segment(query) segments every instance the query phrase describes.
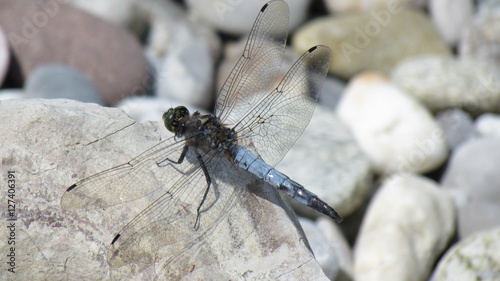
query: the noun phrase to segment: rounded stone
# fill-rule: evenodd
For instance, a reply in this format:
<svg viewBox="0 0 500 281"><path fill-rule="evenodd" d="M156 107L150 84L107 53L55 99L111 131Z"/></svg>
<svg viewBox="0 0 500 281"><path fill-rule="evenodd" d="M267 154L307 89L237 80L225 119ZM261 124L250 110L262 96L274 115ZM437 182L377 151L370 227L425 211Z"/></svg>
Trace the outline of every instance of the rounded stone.
<svg viewBox="0 0 500 281"><path fill-rule="evenodd" d="M243 34L249 32L261 8L269 0L248 1L244 1L196 0L188 0L187 3L192 16L199 19L220 31L233 34ZM311 0L289 0L285 2L289 5L289 22L290 30L294 29L305 19L307 8Z"/></svg>
<svg viewBox="0 0 500 281"><path fill-rule="evenodd" d="M431 0L429 3L429 8L432 20L434 23L442 38L450 45L454 45L461 39L463 32L469 25L474 13L474 4L472 0Z"/></svg>
<svg viewBox="0 0 500 281"><path fill-rule="evenodd" d="M330 72L343 78L348 78L364 70L373 70L388 74L397 63L405 58L419 54L450 54L450 51L439 35L430 21L423 13L416 10L404 9L399 6L391 8L361 12L355 12L324 17L314 20L300 28L294 35L292 45L296 53L303 53L313 45L325 45L331 48L334 54L330 66Z"/></svg>
<svg viewBox="0 0 500 281"><path fill-rule="evenodd" d="M491 111L496 112L500 111L500 70L499 68L485 61L460 60L447 56L423 55L409 58L398 64L391 74L391 79L396 85L422 102L430 109L435 112L451 108L462 108L473 115L476 116L482 113Z"/></svg>
<svg viewBox="0 0 500 281"><path fill-rule="evenodd" d="M466 281L471 280L494 281L500 280L500 227L497 227L477 233L470 237L461 241L448 250L437 266L431 281Z"/></svg>
<svg viewBox="0 0 500 281"><path fill-rule="evenodd" d="M0 86L1 86L4 80L9 66L10 58L10 53L7 39L0 25Z"/></svg>
<svg viewBox="0 0 500 281"><path fill-rule="evenodd" d="M458 211L458 219L459 223L458 236L465 237L475 232L500 225L500 217L497 215L500 210L500 175L497 170L500 165L500 139L496 138L480 138L478 139L469 141L460 146L455 150L450 158L449 163L441 181L444 189L454 196L455 201Z"/></svg>
<svg viewBox="0 0 500 281"><path fill-rule="evenodd" d="M440 190L437 184L423 177L410 174L400 174L385 181L371 202L361 226L354 250L354 280L372 280L397 281L404 280L426 280L431 272L432 267L440 254L444 250L455 230L455 212L451 198L445 193Z"/></svg>
<svg viewBox="0 0 500 281"><path fill-rule="evenodd" d="M151 77L150 68L138 40L127 31L115 25L100 19L72 6L60 3L62 1L10 0L0 1L0 24L8 36L9 42L24 77L28 77L40 64L49 63L61 63L77 69L89 78L96 86L107 105L112 105L124 97L145 93L144 81Z"/></svg>
<svg viewBox="0 0 500 281"><path fill-rule="evenodd" d="M485 138L499 138L500 140L500 115L496 114L488 113L486 113L481 115L476 119L475 126L475 131L481 136Z"/></svg>
<svg viewBox="0 0 500 281"><path fill-rule="evenodd" d="M373 165L378 172L388 174L407 171L422 173L431 171L441 165L445 160L448 152L443 132L430 113L424 106L391 83L384 77L375 73L364 73L351 80L338 106L338 115L351 129L362 150L367 154Z"/></svg>
<svg viewBox="0 0 500 281"><path fill-rule="evenodd" d="M27 98L63 98L72 99L84 102L103 104L103 101L100 94L92 82L79 71L71 67L60 64L41 64L31 74L26 82L25 89Z"/></svg>

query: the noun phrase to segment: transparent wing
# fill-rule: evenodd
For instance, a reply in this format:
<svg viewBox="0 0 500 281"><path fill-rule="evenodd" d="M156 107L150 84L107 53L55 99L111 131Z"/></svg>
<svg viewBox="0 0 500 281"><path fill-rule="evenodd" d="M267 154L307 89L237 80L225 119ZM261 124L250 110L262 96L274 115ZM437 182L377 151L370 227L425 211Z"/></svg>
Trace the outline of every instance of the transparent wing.
<svg viewBox="0 0 500 281"><path fill-rule="evenodd" d="M206 233L213 230L215 225L225 218L234 203L235 195L246 190L237 184L242 178L249 177L249 173L244 173L236 168L219 152L215 151L202 157L211 179L211 186L204 202L203 196L207 187L207 181L194 152L191 148L186 157L188 161L179 165L189 172L176 182L171 190L159 198L139 214L122 229L114 240L108 253L108 262L110 266L115 267L138 261L151 261L152 256L161 248L169 246L168 252L173 256L181 253L202 240ZM197 209L203 200L200 210L199 225L195 228Z"/></svg>
<svg viewBox="0 0 500 281"><path fill-rule="evenodd" d="M282 1L271 1L263 6L255 21L248 38L243 55L236 64L223 86L219 94L215 109L215 115L219 117L223 123L230 125L235 124L251 107L260 97L259 95L272 89L272 84L276 79L277 75L282 63L286 41L288 26L288 7L286 3Z"/></svg>
<svg viewBox="0 0 500 281"><path fill-rule="evenodd" d="M78 182L69 188L63 195L61 201L61 205L63 209L73 209L78 208L89 209L102 208L118 204L140 198L155 191L164 186L171 186L186 171L182 171L178 165L174 164L167 160L177 161L179 158L185 145L185 140L177 140L173 136L154 146L128 162L88 177Z"/></svg>
<svg viewBox="0 0 500 281"><path fill-rule="evenodd" d="M264 161L273 166L280 162L283 157L301 134L309 122L313 113L320 90L328 70L331 57L331 50L325 46L315 46L302 55L299 59L291 68L277 87L270 93L262 96L260 100L256 102L233 128L238 132L238 137L241 145L254 148Z"/></svg>

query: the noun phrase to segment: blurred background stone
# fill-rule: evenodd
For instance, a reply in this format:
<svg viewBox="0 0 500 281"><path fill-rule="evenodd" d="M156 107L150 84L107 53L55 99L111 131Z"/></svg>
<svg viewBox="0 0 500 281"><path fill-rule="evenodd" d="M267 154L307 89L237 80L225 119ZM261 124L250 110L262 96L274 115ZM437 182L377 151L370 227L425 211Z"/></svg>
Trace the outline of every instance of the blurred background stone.
<svg viewBox="0 0 500 281"><path fill-rule="evenodd" d="M397 2L390 0L324 0L325 4L327 8L331 14L353 11L364 10L370 11L371 10L382 9L386 8L390 6L409 5L416 7L424 7L427 1L423 0L402 0Z"/></svg>
<svg viewBox="0 0 500 281"><path fill-rule="evenodd" d="M466 141L474 137L475 135L475 131L473 122L469 114L459 109L451 109L437 113L436 120L443 131L446 142L449 148L453 150Z"/></svg>
<svg viewBox="0 0 500 281"><path fill-rule="evenodd" d="M0 2L0 24L8 36L9 42L24 77L28 77L38 65L46 63L61 63L77 69L86 75L97 87L105 103L111 105L115 103L124 97L144 93L140 87L144 79L150 75L150 69L138 40L125 30L73 7L54 1L41 2L33 0L6 0Z"/></svg>
<svg viewBox="0 0 500 281"><path fill-rule="evenodd" d="M500 216L498 216L500 209L500 173L497 171L500 166L500 139L494 138L481 138L476 140L470 141L458 147L452 154L444 175L441 181L444 189L454 196L455 201L458 211L458 233L459 237L465 237L477 231L492 228L490 227L500 226Z"/></svg>
<svg viewBox="0 0 500 281"><path fill-rule="evenodd" d="M0 85L2 85L4 79L6 74L7 74L7 70L9 65L10 60L10 53L7 39L0 25Z"/></svg>
<svg viewBox="0 0 500 281"><path fill-rule="evenodd" d="M349 126L361 148L368 155L377 173L389 174L406 171L419 172L429 172L436 168L445 161L447 154L447 148L443 133L429 111L417 101L399 89L385 78L379 74L371 72L360 74L351 80L338 106L339 117Z"/></svg>
<svg viewBox="0 0 500 281"><path fill-rule="evenodd" d="M317 195L339 212L342 216L346 217L361 205L370 191L372 179L372 170L368 159L356 143L352 135L343 123L330 111L317 107L310 123L302 135L278 165L277 169L288 175L293 175L294 180L298 182ZM289 200L292 205L302 213L312 217L320 216L317 212L301 204Z"/></svg>
<svg viewBox="0 0 500 281"><path fill-rule="evenodd" d="M210 110L215 98L213 94L214 66L220 51L220 40L211 29L187 18L185 13L180 6L169 2L150 1L142 3L142 8L148 16L150 23L150 30L146 45L146 52L156 70L154 83L155 94L160 97L170 98Z"/></svg>
<svg viewBox="0 0 500 281"><path fill-rule="evenodd" d="M500 69L488 62L484 61L459 60L455 58L448 56L423 55L409 58L398 64L391 74L391 80L399 87L422 102L430 109L434 112L450 108L462 108L475 116L488 111L496 112L500 112Z"/></svg>
<svg viewBox="0 0 500 281"><path fill-rule="evenodd" d="M500 228L497 227L477 233L470 237L456 244L449 250L446 253L439 263L435 272L430 281L445 281L468 280L478 280L493 281L500 280L500 269L499 265L500 257Z"/></svg>
<svg viewBox="0 0 500 281"><path fill-rule="evenodd" d="M481 115L476 119L475 126L476 133L483 137L488 138L499 138L500 140L500 115L496 114L486 113Z"/></svg>
<svg viewBox="0 0 500 281"><path fill-rule="evenodd" d="M471 22L466 28L458 46L459 54L460 58L465 59L486 61L498 67L500 66L500 1L494 0L485 0L483 1L478 1L478 13L475 14ZM500 78L500 77L496 76L497 82Z"/></svg>
<svg viewBox="0 0 500 281"><path fill-rule="evenodd" d="M410 174L400 174L386 180L373 199L364 218L354 251L354 279L359 281L370 280L384 280L388 281L411 280L426 280L432 271L432 267L436 260L447 245L455 230L455 211L451 198L441 191L436 183L422 177Z"/></svg>
<svg viewBox="0 0 500 281"><path fill-rule="evenodd" d="M246 1L230 1L208 0L186 0L191 16L199 19L220 31L228 33L241 35L247 33L253 24L257 16L258 12L268 0ZM307 9L311 0L288 0L287 3L289 7L289 22L290 30L294 29L305 20Z"/></svg>
<svg viewBox="0 0 500 281"><path fill-rule="evenodd" d="M301 53L307 50L313 45L321 44L330 47L334 52L330 66L330 72L343 78L348 78L364 70L375 70L385 74L390 73L391 69L400 61L408 57L419 54L450 54L450 50L443 41L430 21L421 11L399 7L394 10L376 10L369 12L356 12L318 18L302 26L295 34L292 41L292 46L296 52Z"/></svg>
<svg viewBox="0 0 500 281"><path fill-rule="evenodd" d="M474 11L474 4L472 0L430 0L428 4L429 6L430 14L434 24L442 37L448 44L455 45L462 37L463 32L470 24Z"/></svg>
<svg viewBox="0 0 500 281"><path fill-rule="evenodd" d="M79 71L73 68L60 64L50 63L48 64L41 64L33 71L26 82L26 97L31 98L65 98L72 99L84 102L89 102L103 105L103 101L101 96L92 82Z"/></svg>
<svg viewBox="0 0 500 281"><path fill-rule="evenodd" d="M387 175L401 171L393 167L412 166L411 170L442 183L438 191L453 199L458 223L454 242L460 245L478 232L500 225L497 180L495 172L500 127L500 2L496 0L401 0L329 0L319 1L287 0L290 10L289 42L277 84L301 54L315 44L325 44L333 48L332 69L321 90L320 103L308 129L279 167L295 180L317 193L347 218L340 226L300 205L296 212L315 219L309 239L329 250L326 265L336 255L338 265L323 270L338 281L354 280L351 252L347 245L336 242L346 239L350 242L366 240L366 227L359 232L360 224L376 215L370 206L378 201L378 185L387 186ZM224 0L126 0L72 1L0 0L0 24L6 43L2 44L0 35L0 105L13 104L4 100L34 97L94 98L86 100L119 107L131 118L165 132L160 115L171 106L184 105L192 112L210 113L221 85L243 52L247 34L265 0L254 1ZM431 227L417 220L422 207L435 208L434 197L426 192L426 180L415 174L412 179L403 181L404 189L421 191L395 192L385 205L403 210L399 219L391 208L369 234L375 246L366 249L365 262L373 250L379 254L372 261L389 260L404 255L393 267L385 267L384 279L394 273L425 281L431 268L421 260L436 261L436 251L449 236L448 231L435 231L437 221L447 228L455 218L439 208L424 213ZM495 277L495 264L483 264L468 271L446 270L448 280L455 280L459 277ZM376 76L354 76L366 69L391 77L391 81L377 80ZM471 243L468 248L491 257L479 243ZM388 233L394 221L403 230L403 234ZM424 250L430 240L439 244L435 252ZM49 172L53 164L44 162L51 154L45 154L41 162ZM20 236L34 254L36 245ZM95 160L97 166L110 160L108 156ZM130 138L130 149L141 149ZM104 272L96 271L84 277L100 276ZM422 228L429 234L428 241L422 238ZM55 71L46 65L54 63L60 66ZM68 101L49 101L60 103L72 108ZM347 116L345 124L335 114ZM51 264L43 263L33 265L49 268ZM412 245L418 250L408 251L407 245ZM17 160L20 153L9 152ZM353 92L363 93L352 99ZM443 272L441 263L436 271ZM403 201L412 196L415 201ZM3 124L12 122L8 117ZM480 260L472 255L471 261Z"/></svg>

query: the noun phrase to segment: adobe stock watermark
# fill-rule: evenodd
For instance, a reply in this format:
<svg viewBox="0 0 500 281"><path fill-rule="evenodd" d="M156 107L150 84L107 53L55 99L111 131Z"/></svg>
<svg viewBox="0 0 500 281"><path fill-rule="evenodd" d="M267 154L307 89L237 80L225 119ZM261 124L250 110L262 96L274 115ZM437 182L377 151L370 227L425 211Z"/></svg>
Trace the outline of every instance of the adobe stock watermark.
<svg viewBox="0 0 500 281"><path fill-rule="evenodd" d="M153 67L151 66L152 67L147 67L145 68L146 74L142 77L141 82L141 84L134 87L131 91L130 96L136 96L149 95L153 93L154 93L157 88L157 84L160 79L166 75L165 73L161 72L157 74Z"/></svg>
<svg viewBox="0 0 500 281"><path fill-rule="evenodd" d="M218 16L221 21L224 19L224 14L228 12L228 11L232 11L234 10L236 6L240 5L243 1L244 0L218 0L213 2L213 7Z"/></svg>
<svg viewBox="0 0 500 281"><path fill-rule="evenodd" d="M500 80L495 80L494 74L490 74L486 77L477 75L477 79L478 83L476 83L474 92L466 97L465 101L460 105L469 112L474 115L479 115L486 106L484 106L485 103L488 104L496 103L496 107L500 107L498 99L500 88ZM500 108L495 108L491 110L497 110Z"/></svg>
<svg viewBox="0 0 500 281"><path fill-rule="evenodd" d="M342 54L347 60L347 62L351 62L351 57L353 54L357 54L361 53L361 50L369 45L374 37L378 36L383 28L388 26L392 19L392 15L400 13L403 9L399 1L393 1L388 3L387 9L371 10L369 13L373 19L369 21L365 24L363 28L359 27L354 28L354 35L353 39L352 44L343 41L340 45L340 49Z"/></svg>
<svg viewBox="0 0 500 281"><path fill-rule="evenodd" d="M41 28L45 27L49 23L50 19L57 15L60 10L60 4L66 4L72 1L70 0L38 0L37 5L41 8L32 14L21 18L22 25L19 34L12 32L8 32L7 36L10 42L10 44L16 47L20 45L29 43L30 39L34 38Z"/></svg>
<svg viewBox="0 0 500 281"><path fill-rule="evenodd" d="M427 138L420 140L415 143L415 149L409 154L404 157L402 155L397 161L399 164L397 170L398 173L403 172L419 170L419 169L428 165L429 157L430 156L435 154L442 149L442 145L445 140L444 132L440 129L436 129Z"/></svg>
<svg viewBox="0 0 500 281"><path fill-rule="evenodd" d="M426 138L420 141L415 144L415 150L409 154L398 159L399 166L396 171L400 172L411 171L421 167L425 166L430 156L441 150L439 146L445 141L445 134L443 130L439 129L434 131ZM486 111L483 104L488 103L495 102L499 104L498 97L500 89L500 81L496 80L491 73L489 76L477 76L477 82L475 90L472 94L467 96L467 98L459 107L461 106L474 115L478 115L482 112ZM460 126L461 118L450 113L445 118L447 127L452 131Z"/></svg>

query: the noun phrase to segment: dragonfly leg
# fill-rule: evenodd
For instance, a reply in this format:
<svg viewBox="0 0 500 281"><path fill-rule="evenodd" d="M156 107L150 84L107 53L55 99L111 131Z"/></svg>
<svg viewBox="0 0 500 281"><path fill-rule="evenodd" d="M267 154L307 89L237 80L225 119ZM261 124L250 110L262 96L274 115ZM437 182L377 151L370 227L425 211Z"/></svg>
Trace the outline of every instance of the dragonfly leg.
<svg viewBox="0 0 500 281"><path fill-rule="evenodd" d="M186 155L189 147L186 145L185 145L178 160L172 160L168 158L165 158L165 159L158 162L157 161L157 165L160 167L163 167L167 165L169 164L167 163L165 164L166 161L168 161L171 163L177 164L181 164L183 162Z"/></svg>
<svg viewBox="0 0 500 281"><path fill-rule="evenodd" d="M197 215L196 220L194 226L195 229L198 229L200 221L199 222L200 215L200 211L202 206L205 201L209 191L211 184L211 179L207 169L202 158L200 154L197 153L197 157L200 165L205 176L207 182L207 186L202 199L197 209Z"/></svg>

